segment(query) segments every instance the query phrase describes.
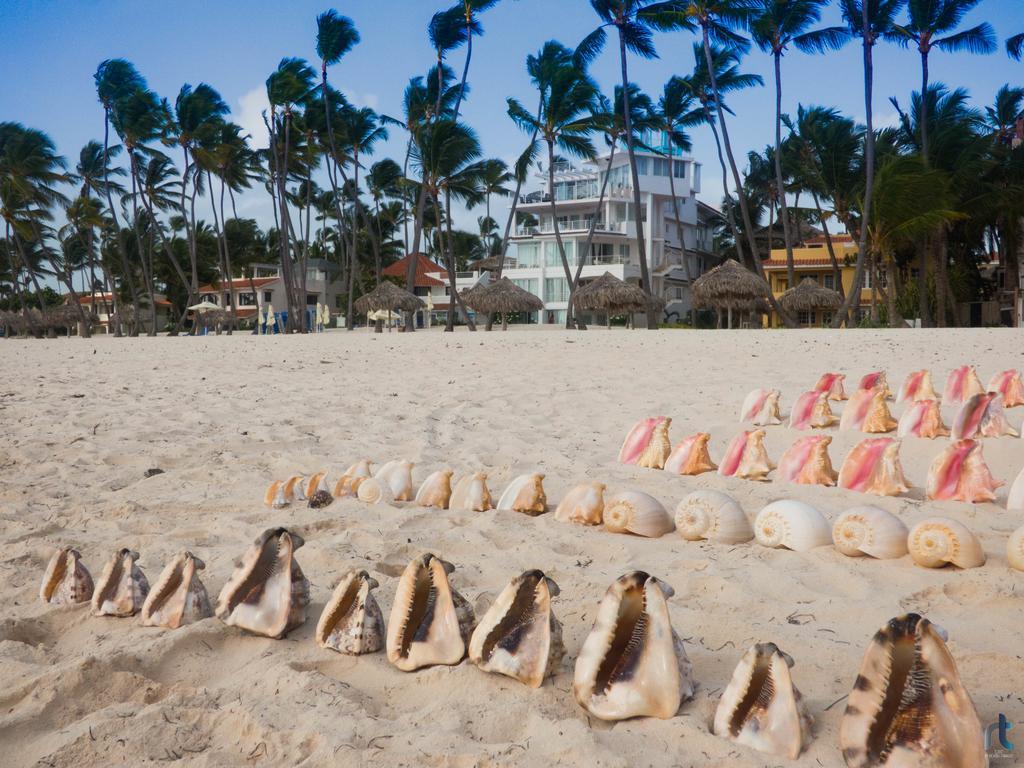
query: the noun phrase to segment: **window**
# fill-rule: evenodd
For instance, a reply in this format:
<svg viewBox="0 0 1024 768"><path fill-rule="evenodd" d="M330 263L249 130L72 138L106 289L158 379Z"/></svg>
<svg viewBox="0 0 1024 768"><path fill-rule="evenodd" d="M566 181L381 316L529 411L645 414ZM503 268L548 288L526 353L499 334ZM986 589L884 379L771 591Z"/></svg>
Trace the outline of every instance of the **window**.
<svg viewBox="0 0 1024 768"><path fill-rule="evenodd" d="M546 278L544 291L545 295L544 298L546 302L562 302L567 301L569 297L568 284L565 278Z"/></svg>
<svg viewBox="0 0 1024 768"><path fill-rule="evenodd" d="M513 283L524 290L535 295L539 296L539 292L538 288L539 280L535 278L531 278L529 279L519 279L513 280Z"/></svg>
<svg viewBox="0 0 1024 768"><path fill-rule="evenodd" d="M230 297L230 293L225 293L223 294L224 298L224 305L225 307L230 306L231 301Z"/></svg>
<svg viewBox="0 0 1024 768"><path fill-rule="evenodd" d="M242 293L238 294L238 302L239 306L254 306L256 302L254 294L250 292L251 293Z"/></svg>
<svg viewBox="0 0 1024 768"><path fill-rule="evenodd" d="M653 161L653 175L666 177L669 176L670 164L668 160L659 158L655 158Z"/></svg>
<svg viewBox="0 0 1024 768"><path fill-rule="evenodd" d="M798 323L802 326L809 326L813 324L814 314L813 312L808 312L804 311L802 312L798 312Z"/></svg>
<svg viewBox="0 0 1024 768"><path fill-rule="evenodd" d="M337 309L341 310L345 308L346 297L340 294L336 296L335 305Z"/></svg>
<svg viewBox="0 0 1024 768"><path fill-rule="evenodd" d="M545 250L545 265L548 267L558 267L562 266L561 256L557 241L549 241L544 244ZM575 266L575 241L569 240L564 240L563 243L566 258L570 266Z"/></svg>
<svg viewBox="0 0 1024 768"><path fill-rule="evenodd" d="M637 172L639 176L643 176L650 175L649 164L649 159L644 157L636 157Z"/></svg>
<svg viewBox="0 0 1024 768"><path fill-rule="evenodd" d="M520 268L531 268L539 266L540 246L538 243L529 243L527 244L519 244L517 247L517 263Z"/></svg>
<svg viewBox="0 0 1024 768"><path fill-rule="evenodd" d="M822 312L821 315L821 324L823 327L827 327L831 326L833 319L833 312Z"/></svg>
<svg viewBox="0 0 1024 768"><path fill-rule="evenodd" d="M870 290L872 287L872 275L870 270L865 270L863 273L863 280L862 289L866 290Z"/></svg>
<svg viewBox="0 0 1024 768"><path fill-rule="evenodd" d="M307 306L310 306L314 307L318 305L319 301L319 294L307 294L306 301Z"/></svg>
<svg viewBox="0 0 1024 768"><path fill-rule="evenodd" d="M834 274L825 274L821 276L821 282L824 287L830 289L835 289Z"/></svg>
<svg viewBox="0 0 1024 768"><path fill-rule="evenodd" d="M272 302L273 295L271 291L263 291L263 299L264 303L268 303Z"/></svg>
<svg viewBox="0 0 1024 768"><path fill-rule="evenodd" d="M674 171L674 177L678 179L686 179L686 161L674 161L673 165Z"/></svg>

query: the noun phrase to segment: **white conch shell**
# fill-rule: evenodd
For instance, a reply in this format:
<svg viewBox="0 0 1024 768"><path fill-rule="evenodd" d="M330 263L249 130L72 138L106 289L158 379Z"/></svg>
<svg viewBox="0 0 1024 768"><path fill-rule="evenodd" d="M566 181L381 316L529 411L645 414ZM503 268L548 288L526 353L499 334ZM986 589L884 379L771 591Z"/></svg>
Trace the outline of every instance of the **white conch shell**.
<svg viewBox="0 0 1024 768"><path fill-rule="evenodd" d="M361 459L346 470L335 486L333 494L334 498L341 498L347 496L355 496L359 485L363 480L372 476L372 462L368 459Z"/></svg>
<svg viewBox="0 0 1024 768"><path fill-rule="evenodd" d="M930 370L922 369L908 375L900 389L897 398L897 402L909 401L914 402L925 400L938 400L938 396L933 387Z"/></svg>
<svg viewBox="0 0 1024 768"><path fill-rule="evenodd" d="M1007 554L1008 564L1013 568L1020 571L1024 571L1024 525L1015 531L1010 537L1007 544Z"/></svg>
<svg viewBox="0 0 1024 768"><path fill-rule="evenodd" d="M319 472L314 474L304 482L304 497L311 500L317 492L322 491L330 493L331 489L325 472Z"/></svg>
<svg viewBox="0 0 1024 768"><path fill-rule="evenodd" d="M751 432L744 431L737 435L729 444L724 457L718 468L718 475L737 477L754 480L765 480L767 475L774 467L768 457L763 441L766 433L762 428Z"/></svg>
<svg viewBox="0 0 1024 768"><path fill-rule="evenodd" d="M671 451L668 429L672 421L669 417L660 416L645 419L637 423L628 434L621 447L618 459L620 463L656 469L662 469Z"/></svg>
<svg viewBox="0 0 1024 768"><path fill-rule="evenodd" d="M381 466L373 476L377 480L388 485L395 501L411 501L414 497L412 470L414 466L413 462L401 460L397 460L388 462Z"/></svg>
<svg viewBox="0 0 1024 768"><path fill-rule="evenodd" d="M147 578L143 572L136 564L139 553L123 548L113 555L106 565L93 593L91 603L93 615L98 616L108 615L122 617L134 616L141 608L150 588Z"/></svg>
<svg viewBox="0 0 1024 768"><path fill-rule="evenodd" d="M939 454L930 466L927 478L926 495L929 500L953 500L975 503L992 501L996 499L995 491L1004 484L993 478L984 459L982 446L980 442L968 439L953 442Z"/></svg>
<svg viewBox="0 0 1024 768"><path fill-rule="evenodd" d="M713 463L708 452L708 443L710 439L710 434L705 432L699 432L679 442L672 451L664 466L665 471L673 474L684 475L696 475L715 470L717 466Z"/></svg>
<svg viewBox="0 0 1024 768"><path fill-rule="evenodd" d="M826 428L836 423L838 419L832 412L829 404L828 393L813 390L803 393L798 397L791 410L789 426L795 429L803 430L809 428Z"/></svg>
<svg viewBox="0 0 1024 768"><path fill-rule="evenodd" d="M225 624L276 639L305 622L310 587L295 557L295 551L305 543L302 537L283 528L272 528L264 531L247 550L219 595L216 614Z"/></svg>
<svg viewBox="0 0 1024 768"><path fill-rule="evenodd" d="M453 488L449 503L449 509L456 511L469 511L480 512L489 510L493 508L493 501L486 482L487 474L483 472L478 472L461 477Z"/></svg>
<svg viewBox="0 0 1024 768"><path fill-rule="evenodd" d="M947 381L943 397L944 402L952 404L965 402L975 395L986 392L978 377L974 366L963 366L950 372Z"/></svg>
<svg viewBox="0 0 1024 768"><path fill-rule="evenodd" d="M561 627L551 608L551 597L560 593L557 585L540 570L526 571L511 581L480 620L470 639L468 652L470 660L484 671L507 675L533 688L539 688L547 676L554 675L564 652Z"/></svg>
<svg viewBox="0 0 1024 768"><path fill-rule="evenodd" d="M837 373L825 373L819 379L814 388L816 391L828 393L829 399L835 401L847 400L844 390L845 375Z"/></svg>
<svg viewBox="0 0 1024 768"><path fill-rule="evenodd" d="M750 541L755 534L742 508L732 497L724 493L709 489L702 489L693 492L682 499L676 507L674 518L676 529L685 540L696 541L705 539L721 543L732 544Z"/></svg>
<svg viewBox="0 0 1024 768"><path fill-rule="evenodd" d="M69 604L89 602L93 596L94 586L91 574L82 562L80 553L72 547L62 547L55 552L49 561L40 586L40 599L44 602L55 604Z"/></svg>
<svg viewBox="0 0 1024 768"><path fill-rule="evenodd" d="M799 691L793 683L791 673L793 659L782 651L773 643L755 644L746 652L737 666L728 685L722 695L715 713L712 730L717 735L763 752L795 759L810 741L813 720Z"/></svg>
<svg viewBox="0 0 1024 768"><path fill-rule="evenodd" d="M932 517L920 522L911 529L908 538L908 550L914 561L920 565L931 568L938 568L951 564L963 569L979 567L985 563L986 557L980 543L974 534L960 522L947 517Z"/></svg>
<svg viewBox="0 0 1024 768"><path fill-rule="evenodd" d="M841 514L834 524L832 533L834 546L840 553L852 557L866 555L878 559L895 559L907 554L908 529L904 523L893 514L874 506L859 506L847 510Z"/></svg>
<svg viewBox="0 0 1024 768"><path fill-rule="evenodd" d="M638 491L624 491L606 496L603 516L603 520L606 530L617 533L630 533L651 538L657 538L675 529L674 525L667 511L661 502L648 494Z"/></svg>
<svg viewBox="0 0 1024 768"><path fill-rule="evenodd" d="M1023 468L1014 481L1008 494L1007 509L1011 511L1018 510L1024 510L1024 470Z"/></svg>
<svg viewBox="0 0 1024 768"><path fill-rule="evenodd" d="M169 562L146 598L141 611L141 623L145 626L158 626L173 629L211 617L213 612L206 589L197 573L205 568L203 561L188 551L183 551Z"/></svg>
<svg viewBox="0 0 1024 768"><path fill-rule="evenodd" d="M771 548L785 547L791 550L801 552L832 543L831 529L826 519L818 510L805 503L793 500L779 500L768 505L759 512L753 525L755 537L759 544Z"/></svg>
<svg viewBox="0 0 1024 768"><path fill-rule="evenodd" d="M1004 407L1011 408L1024 405L1024 383L1018 370L1010 369L994 375L988 385L987 390L991 392L998 392L1004 396Z"/></svg>
<svg viewBox="0 0 1024 768"><path fill-rule="evenodd" d="M449 504L452 493L451 479L454 473L452 469L446 468L434 472L427 477L420 487L414 500L417 505L425 507L434 507L440 509L447 509Z"/></svg>
<svg viewBox="0 0 1024 768"><path fill-rule="evenodd" d="M909 485L904 475L899 455L900 441L894 438L882 437L864 439L853 448L847 456L840 470L838 481L839 487L866 493L885 496L896 496L909 490Z"/></svg>
<svg viewBox="0 0 1024 768"><path fill-rule="evenodd" d="M798 484L815 484L834 487L838 475L833 468L828 451L828 447L832 441L832 437L824 435L812 435L799 438L781 457L777 470L777 476L781 480Z"/></svg>
<svg viewBox="0 0 1024 768"><path fill-rule="evenodd" d="M609 587L600 605L595 622L580 651L575 665L573 689L577 702L592 715L604 720L617 720L645 716L667 719L675 716L681 704L693 696L692 669L681 640L672 627L666 597L673 594L670 587L647 573L634 571L621 576Z"/></svg>
<svg viewBox="0 0 1024 768"><path fill-rule="evenodd" d="M894 768L983 768L988 765L983 729L971 700L961 681L956 665L945 644L945 632L915 613L891 620L876 633L867 651L847 703L840 729L840 747L848 768L874 768L879 765Z"/></svg>
<svg viewBox="0 0 1024 768"><path fill-rule="evenodd" d="M411 671L431 665L456 665L466 656L466 647L475 619L472 607L449 583L448 574L454 571L454 566L428 553L411 560L399 582L387 628L386 647L388 660L402 671Z"/></svg>
<svg viewBox="0 0 1024 768"><path fill-rule="evenodd" d="M357 487L356 495L359 501L370 504L381 503L389 503L395 500L395 496L389 483L383 479L374 477L372 478L362 478Z"/></svg>
<svg viewBox="0 0 1024 768"><path fill-rule="evenodd" d="M318 646L332 649L344 654L353 655L373 653L380 650L384 644L384 622L380 607L372 593L379 583L364 570L351 570L344 576L334 590L330 599L324 607L315 631L315 640Z"/></svg>
<svg viewBox="0 0 1024 768"><path fill-rule="evenodd" d="M283 481L276 480L272 482L265 493L264 501L265 505L277 509L287 507L295 501L306 499L304 478L300 475L294 475Z"/></svg>
<svg viewBox="0 0 1024 768"><path fill-rule="evenodd" d="M555 511L555 518L560 521L579 523L587 525L600 525L603 521L605 484L597 482L588 482L576 486L567 493L559 503Z"/></svg>
<svg viewBox="0 0 1024 768"><path fill-rule="evenodd" d="M544 474L538 473L520 475L512 480L499 499L496 509L519 512L532 516L543 514L547 509L547 499L543 487Z"/></svg>
<svg viewBox="0 0 1024 768"><path fill-rule="evenodd" d="M898 423L892 416L886 402L885 391L880 388L856 391L844 408L839 425L841 430L855 429L867 433L887 433L897 428Z"/></svg>
<svg viewBox="0 0 1024 768"><path fill-rule="evenodd" d="M947 436L951 433L943 422L939 402L934 399L922 399L910 403L899 420L897 436L901 438L911 436L931 439Z"/></svg>
<svg viewBox="0 0 1024 768"><path fill-rule="evenodd" d="M775 389L757 389L749 393L743 403L741 410L740 421L759 426L777 425L782 423L779 406L780 391Z"/></svg>
<svg viewBox="0 0 1024 768"><path fill-rule="evenodd" d="M954 421L950 439L956 440L968 438L1012 436L1019 437L1019 432L1011 427L1006 418L1003 406L1003 396L996 392L988 392L974 395L964 402Z"/></svg>

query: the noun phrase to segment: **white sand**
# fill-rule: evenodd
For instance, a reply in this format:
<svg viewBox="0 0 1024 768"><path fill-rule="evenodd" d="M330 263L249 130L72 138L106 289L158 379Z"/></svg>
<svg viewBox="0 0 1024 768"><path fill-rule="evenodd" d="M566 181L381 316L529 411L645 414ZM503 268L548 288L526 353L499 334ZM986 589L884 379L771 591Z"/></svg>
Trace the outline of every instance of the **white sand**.
<svg viewBox="0 0 1024 768"><path fill-rule="evenodd" d="M330 765L447 766L505 765L758 766L786 763L725 742L708 731L715 704L744 648L771 639L796 658L794 676L816 720L814 740L799 765L842 765L836 741L844 704L869 639L890 616L917 610L943 626L982 721L1024 721L1021 574L1007 569L1004 543L1022 515L1005 511L1006 487L997 504L923 503L927 466L946 441L906 440L901 456L914 490L905 498L877 499L846 491L727 479L711 474L689 479L615 464L620 441L636 419L662 413L673 417L672 441L699 430L711 432L714 460L738 429L738 406L749 389L765 385L783 390L783 411L826 370L847 372L849 391L868 370L887 369L894 390L909 371L930 366L940 391L951 367L975 363L984 382L999 369L1024 367L1024 336L1013 330L893 332L594 332L528 332L391 335L331 333L317 337L0 341L0 605L0 765L139 765L159 760L209 766ZM828 546L806 553L685 542L676 534L650 541L512 513L471 514L365 506L348 499L318 511L302 507L276 512L262 507L263 489L272 478L326 469L333 478L362 456L415 460L417 481L446 463L459 472L487 467L494 496L519 472L540 467L551 503L584 478L648 491L671 507L692 488L715 487L737 496L751 519L766 502L791 496L816 504L831 522L848 506L874 502L912 523L932 514L954 515L978 533L990 560L981 569L930 571L903 560L847 559ZM367 568L381 583L377 596L387 618L399 576L410 557L431 550L458 565L452 583L481 611L513 575L540 567L562 586L554 608L564 626L567 656L554 679L535 691L465 663L407 674L394 669L382 654L353 658L317 648L312 638L317 617L338 578L350 567ZM307 539L297 557L313 585L308 621L281 642L249 636L213 618L177 631L143 628L136 619L92 618L86 606L50 607L37 599L39 579L56 544L78 546L95 579L117 547L135 548L152 583L171 554L187 547L206 561L205 582L213 600L251 539L270 525L288 525ZM674 719L603 723L588 717L571 696L572 665L606 587L622 572L644 568L675 587L671 616L694 666L698 694ZM1024 463L1024 441L1007 438L985 441L985 455L995 477L1010 482ZM765 441L775 461L800 433L774 426ZM831 453L836 468L861 434L834 431ZM151 466L166 472L145 480ZM1019 426L1024 408L1009 413Z"/></svg>

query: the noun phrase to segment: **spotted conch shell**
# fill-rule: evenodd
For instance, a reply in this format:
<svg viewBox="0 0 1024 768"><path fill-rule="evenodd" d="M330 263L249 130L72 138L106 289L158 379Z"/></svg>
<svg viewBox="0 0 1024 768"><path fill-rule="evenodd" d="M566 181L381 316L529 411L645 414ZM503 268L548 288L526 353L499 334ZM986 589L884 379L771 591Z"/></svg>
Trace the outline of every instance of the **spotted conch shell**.
<svg viewBox="0 0 1024 768"><path fill-rule="evenodd" d="M845 375L837 373L825 373L819 379L814 388L815 391L826 392L830 400L841 401L847 399L844 388Z"/></svg>
<svg viewBox="0 0 1024 768"><path fill-rule="evenodd" d="M559 594L558 586L541 571L532 569L511 580L480 620L470 639L468 651L470 660L484 671L506 675L532 688L539 688L545 678L555 674L564 652L561 626L551 609L551 597Z"/></svg>
<svg viewBox="0 0 1024 768"><path fill-rule="evenodd" d="M456 665L463 659L475 619L472 607L449 583L448 575L454 571L454 566L428 553L412 560L405 569L399 583L388 624L386 639L386 650L389 661L402 671L413 671L430 665Z"/></svg>
<svg viewBox="0 0 1024 768"><path fill-rule="evenodd" d="M939 402L934 399L927 399L910 402L900 419L897 431L899 437L913 436L931 439L950 435L949 430L943 422Z"/></svg>
<svg viewBox="0 0 1024 768"><path fill-rule="evenodd" d="M354 655L378 652L384 645L384 622L381 610L372 592L379 584L364 570L351 570L341 579L323 610L315 631L315 642L322 648L329 648L344 654Z"/></svg>
<svg viewBox="0 0 1024 768"><path fill-rule="evenodd" d="M417 492L414 501L419 506L443 509L448 508L452 492L451 479L454 473L452 469L446 468L431 473L424 481Z"/></svg>
<svg viewBox="0 0 1024 768"><path fill-rule="evenodd" d="M751 432L743 431L730 442L725 455L718 468L718 475L744 478L754 480L764 480L769 472L774 468L768 457L763 441L766 433L762 428Z"/></svg>
<svg viewBox="0 0 1024 768"><path fill-rule="evenodd" d="M560 521L578 523L588 525L600 525L603 521L605 484L598 482L588 482L576 486L568 492L558 504L555 511L555 518Z"/></svg>
<svg viewBox="0 0 1024 768"><path fill-rule="evenodd" d="M868 433L887 433L897 428L898 422L892 417L885 399L885 391L879 388L868 390L859 390L854 393L845 407L840 420L840 429L844 430L853 429Z"/></svg>
<svg viewBox="0 0 1024 768"><path fill-rule="evenodd" d="M828 450L832 437L824 435L811 435L797 439L791 447L780 458L777 471L778 478L784 481L801 484L815 484L829 486L834 486L838 475L833 468Z"/></svg>
<svg viewBox="0 0 1024 768"><path fill-rule="evenodd" d="M203 561L188 551L183 551L173 558L167 565L146 598L141 611L141 621L144 626L157 626L174 629L208 618L213 614L207 591L197 573L205 568Z"/></svg>
<svg viewBox="0 0 1024 768"><path fill-rule="evenodd" d="M862 440L848 454L840 470L838 481L839 487L864 493L886 496L896 496L909 490L909 485L904 475L899 456L900 442L897 438L881 437Z"/></svg>
<svg viewBox="0 0 1024 768"><path fill-rule="evenodd" d="M512 480L499 499L496 509L519 512L532 516L543 514L547 509L547 500L543 485L544 474L538 473L520 475Z"/></svg>
<svg viewBox="0 0 1024 768"><path fill-rule="evenodd" d="M823 428L831 426L838 420L831 411L827 392L812 391L801 394L797 399L791 411L789 427L801 430L809 428Z"/></svg>
<svg viewBox="0 0 1024 768"><path fill-rule="evenodd" d="M287 507L295 501L305 499L305 481L302 475L294 475L283 481L273 481L265 492L264 502L267 506L277 509Z"/></svg>
<svg viewBox="0 0 1024 768"><path fill-rule="evenodd" d="M978 539L967 527L958 521L947 517L932 517L920 522L910 530L907 543L909 554L917 564L930 568L941 568L949 564L965 569L979 567L986 563L986 556Z"/></svg>
<svg viewBox="0 0 1024 768"><path fill-rule="evenodd" d="M368 459L362 459L349 467L339 479L335 486L333 495L336 499L348 496L356 496L360 483L365 479L373 476L372 467L372 462Z"/></svg>
<svg viewBox="0 0 1024 768"><path fill-rule="evenodd" d="M402 460L396 460L385 463L374 473L373 477L380 482L387 484L395 501L411 501L414 497L412 474L413 462Z"/></svg>
<svg viewBox="0 0 1024 768"><path fill-rule="evenodd" d="M887 374L883 371L877 371L866 374L862 377L859 384L858 389L867 389L880 388L884 392L887 399L893 399L893 394L889 387L887 380Z"/></svg>
<svg viewBox="0 0 1024 768"><path fill-rule="evenodd" d="M993 479L984 459L981 442L969 439L963 439L952 443L937 456L930 466L927 479L926 490L927 498L933 500L953 500L973 503L994 501L996 497L995 490L1004 484Z"/></svg>
<svg viewBox="0 0 1024 768"><path fill-rule="evenodd" d="M717 706L712 729L715 734L762 752L795 759L810 741L813 720L799 691L793 683L791 673L795 661L773 643L754 644L746 653L737 666Z"/></svg>
<svg viewBox="0 0 1024 768"><path fill-rule="evenodd" d="M938 400L938 396L933 387L930 370L923 369L918 371L910 373L906 378L898 393L897 402L902 402L906 401L915 402L923 400Z"/></svg>
<svg viewBox="0 0 1024 768"><path fill-rule="evenodd" d="M305 544L301 536L284 528L272 528L264 531L248 549L219 595L215 614L226 624L275 639L281 637L305 621L310 587L295 557L295 551Z"/></svg>
<svg viewBox="0 0 1024 768"><path fill-rule="evenodd" d="M449 509L457 511L470 511L479 512L489 510L493 508L492 498L486 482L487 474L483 472L477 472L470 475L466 475L459 479L453 488L449 503Z"/></svg>
<svg viewBox="0 0 1024 768"><path fill-rule="evenodd" d="M1003 395L1005 408L1011 408L1024 405L1024 384L1018 371L1011 369L994 375L990 381L987 388L988 392L997 392Z"/></svg>
<svg viewBox="0 0 1024 768"><path fill-rule="evenodd" d="M962 366L951 371L948 377L942 400L948 403L960 403L965 402L975 395L986 392L978 377L974 366Z"/></svg>
<svg viewBox="0 0 1024 768"><path fill-rule="evenodd" d="M637 423L627 436L620 450L618 461L621 463L656 469L662 469L671 451L668 431L672 418L661 416L644 419Z"/></svg>
<svg viewBox="0 0 1024 768"><path fill-rule="evenodd" d="M946 633L917 614L908 614L891 620L876 633L867 651L847 703L840 727L840 749L849 768L873 768L877 766L896 768L982 768L987 765L983 730L972 701L961 681L956 665L945 644Z"/></svg>
<svg viewBox="0 0 1024 768"><path fill-rule="evenodd" d="M780 390L757 389L749 393L743 403L741 410L740 421L759 426L777 425L782 423L779 406Z"/></svg>
<svg viewBox="0 0 1024 768"><path fill-rule="evenodd" d="M1024 511L1024 469L1022 469L1011 486L1008 496L1007 509L1011 511L1016 510Z"/></svg>
<svg viewBox="0 0 1024 768"><path fill-rule="evenodd" d="M573 689L577 702L592 715L604 720L617 720L645 716L667 719L675 716L682 703L693 696L692 668L681 640L672 627L666 599L675 593L668 585L642 571L632 571L618 578L608 589L600 605L595 622L578 655L575 667Z"/></svg>
<svg viewBox="0 0 1024 768"><path fill-rule="evenodd" d="M983 437L1019 436L1019 432L1013 429L1006 419L1003 403L1003 396L997 392L975 394L963 404L954 421L951 436L953 440Z"/></svg>
<svg viewBox="0 0 1024 768"><path fill-rule="evenodd" d="M91 574L82 562L80 553L72 547L62 547L55 552L49 561L40 586L40 599L44 602L54 604L69 604L89 602L93 594L94 586Z"/></svg>
<svg viewBox="0 0 1024 768"><path fill-rule="evenodd" d="M664 470L670 473L681 475L696 475L715 470L717 467L711 459L708 450L708 443L710 439L710 434L705 432L699 432L684 439L677 444L665 463Z"/></svg>
<svg viewBox="0 0 1024 768"><path fill-rule="evenodd" d="M91 604L93 615L98 616L108 615L122 617L132 616L140 610L150 590L150 586L144 573L136 564L140 553L124 548L113 555L106 565L93 593Z"/></svg>
<svg viewBox="0 0 1024 768"><path fill-rule="evenodd" d="M833 542L836 549L842 554L852 557L868 556L879 559L896 559L908 553L907 541L909 532L905 524L893 514L874 506L858 506L850 509L842 513L833 526Z"/></svg>

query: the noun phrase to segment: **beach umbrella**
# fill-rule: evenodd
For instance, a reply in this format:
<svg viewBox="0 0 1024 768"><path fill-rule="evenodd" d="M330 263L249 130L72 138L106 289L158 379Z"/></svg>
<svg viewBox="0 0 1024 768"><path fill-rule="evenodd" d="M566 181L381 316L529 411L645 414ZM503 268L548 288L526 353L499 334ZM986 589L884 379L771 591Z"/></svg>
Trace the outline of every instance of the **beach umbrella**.
<svg viewBox="0 0 1024 768"><path fill-rule="evenodd" d="M276 321L276 316L271 303L267 303L266 308L265 334L271 334L272 329L276 329L277 322Z"/></svg>
<svg viewBox="0 0 1024 768"><path fill-rule="evenodd" d="M779 299L779 304L788 312L795 315L800 312L833 311L841 307L843 303L843 298L838 292L820 285L812 278L806 277L796 286L783 293Z"/></svg>
<svg viewBox="0 0 1024 768"><path fill-rule="evenodd" d="M734 309L743 310L759 299L766 299L771 295L768 284L761 277L747 269L734 260L729 259L698 278L693 284L694 306L700 308L727 309L730 328L732 324L732 314Z"/></svg>
<svg viewBox="0 0 1024 768"><path fill-rule="evenodd" d="M462 293L463 301L466 305L478 312L486 314L500 313L502 317L502 328L507 331L507 314L513 312L539 311L543 309L544 303L540 298L520 287L507 278L503 278L486 286L475 285L470 291Z"/></svg>
<svg viewBox="0 0 1024 768"><path fill-rule="evenodd" d="M200 313L219 310L219 306L207 300L198 303L187 308L188 310Z"/></svg>
<svg viewBox="0 0 1024 768"><path fill-rule="evenodd" d="M601 311L605 313L608 327L610 327L611 314L633 313L639 311L655 311L664 305L664 301L651 296L638 286L625 282L608 272L578 288L573 298L573 303L577 310L592 311Z"/></svg>
<svg viewBox="0 0 1024 768"><path fill-rule="evenodd" d="M399 310L413 312L424 307L424 303L420 298L388 281L384 281L372 291L359 298L355 303L355 310L360 313L365 314L381 310Z"/></svg>
<svg viewBox="0 0 1024 768"><path fill-rule="evenodd" d="M469 266L472 271L483 271L496 272L501 268L504 257L496 255L471 263Z"/></svg>

